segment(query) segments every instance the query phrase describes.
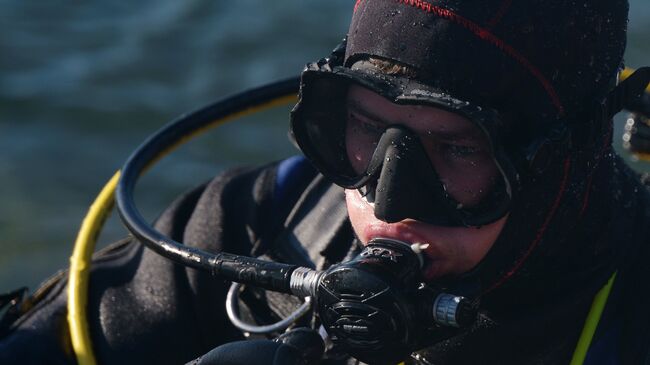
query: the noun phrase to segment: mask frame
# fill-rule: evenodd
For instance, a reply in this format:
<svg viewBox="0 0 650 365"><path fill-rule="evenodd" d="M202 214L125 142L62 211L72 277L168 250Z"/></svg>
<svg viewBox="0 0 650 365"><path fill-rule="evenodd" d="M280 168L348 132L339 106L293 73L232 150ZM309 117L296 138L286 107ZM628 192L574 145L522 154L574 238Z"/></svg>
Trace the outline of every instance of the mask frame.
<svg viewBox="0 0 650 365"><path fill-rule="evenodd" d="M349 189L365 189L363 194L368 194L370 190L387 190L386 186L376 189L367 189L379 180L385 164L383 156L373 158L373 162L361 175L344 164L342 152L331 153L318 141L323 140L339 144L344 132L345 122L320 123L320 130L311 120L342 120L346 117L343 113L348 88L353 84L371 90L396 105L421 105L430 106L461 115L472 122L487 139L491 156L499 174L498 191L474 206L466 207L451 197L430 173L418 176L402 168L402 176L394 175L403 182L407 180L406 186L417 191L418 197L406 201L402 195L399 199L391 199L394 203L388 204L388 199L375 200L376 205L375 214L378 218L390 222L411 218L434 224L448 226L481 226L496 221L507 214L510 204L520 185L519 175L504 146L502 132L507 129L506 124L495 110L455 98L448 94L406 77L386 75L370 67L357 67L351 68L340 65L340 54L335 50L331 58L308 64L302 75L299 101L291 115L291 133L298 146L319 171L337 185ZM432 165L419 158L419 165L433 171ZM429 186L423 186L422 181L426 181Z"/></svg>

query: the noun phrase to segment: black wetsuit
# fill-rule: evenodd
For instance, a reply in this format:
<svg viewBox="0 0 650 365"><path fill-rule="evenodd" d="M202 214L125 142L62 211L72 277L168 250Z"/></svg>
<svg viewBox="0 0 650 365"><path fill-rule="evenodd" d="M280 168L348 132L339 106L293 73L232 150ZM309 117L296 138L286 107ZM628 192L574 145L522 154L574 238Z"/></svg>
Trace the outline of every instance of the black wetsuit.
<svg viewBox="0 0 650 365"><path fill-rule="evenodd" d="M156 228L178 241L206 250L265 256L271 259L322 268L355 255L359 251L346 215L343 190L326 181L309 167L299 169L278 187L276 175L277 164L261 168L230 171L177 199L158 219ZM224 302L230 283L175 264L130 239L125 239L96 254L92 269L88 310L90 331L96 356L100 364L183 364L225 343L246 338L227 319ZM575 294L541 301L539 306L516 306L518 298L510 298L518 310L486 317L466 333L423 351L420 355L424 364L549 364L568 363L592 301L594 290L575 289ZM650 205L647 190L626 167L613 176L625 203L612 207L614 214L604 232L608 238L625 240L625 253L618 266L618 277L592 346L591 360L612 358L616 361L591 363L624 364L648 363L650 290L650 224ZM44 286L38 295L9 311L1 328L0 341L0 364L75 364L66 319L66 278L62 274ZM287 314L299 304L297 299L249 289L240 295L244 304L243 317L268 324ZM348 363L349 359L331 363Z"/></svg>

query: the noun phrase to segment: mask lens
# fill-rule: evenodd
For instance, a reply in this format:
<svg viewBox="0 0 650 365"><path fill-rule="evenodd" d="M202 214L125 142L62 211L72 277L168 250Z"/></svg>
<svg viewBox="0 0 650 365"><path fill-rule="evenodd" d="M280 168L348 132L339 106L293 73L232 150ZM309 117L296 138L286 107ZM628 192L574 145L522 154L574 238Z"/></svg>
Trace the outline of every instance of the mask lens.
<svg viewBox="0 0 650 365"><path fill-rule="evenodd" d="M480 127L461 115L431 106L421 105L397 105L369 90L356 86L351 86L346 102L347 107L345 133L345 146L348 163L357 175L374 174L373 167L378 165L378 159L385 167L400 163L411 163L419 165L409 167L415 171L415 176L420 179L429 180L426 170L432 170L448 195L464 207L476 206L495 188L502 177L493 156L488 138ZM396 125L402 126L412 131L412 134L398 141L390 141L381 144L389 147L377 150L383 135L388 127ZM425 154L424 159L411 156L418 153Z"/></svg>
<svg viewBox="0 0 650 365"><path fill-rule="evenodd" d="M385 132L387 125L366 115L352 105L348 105L346 116L345 141L345 148L348 161L354 171L358 175L365 174L369 168L369 164L376 149L382 134Z"/></svg>
<svg viewBox="0 0 650 365"><path fill-rule="evenodd" d="M292 129L297 142L308 157L318 166L319 170L340 185L350 188L359 178L360 171L356 171L351 164L346 151L345 136L347 126L346 107L346 97L349 84L335 78L322 78L312 84L310 88L304 89L301 102L303 106L299 112L294 111L292 122Z"/></svg>
<svg viewBox="0 0 650 365"><path fill-rule="evenodd" d="M418 88L411 90L404 86L386 85L367 88L349 78L329 73L307 73L303 77L300 102L292 113L292 131L300 148L321 173L340 186L349 189L365 188L369 199L375 201L376 215L382 200L386 214L394 214L390 220L410 218L442 225L465 225L478 226L495 221L507 212L512 194L510 181L516 181L511 162L500 149L495 152L490 138L483 127L499 126L498 115L489 109L484 111L467 103L453 99L422 98ZM384 90L381 95L373 90ZM404 102L395 103L394 98ZM383 94L396 96L388 98Z"/></svg>
<svg viewBox="0 0 650 365"><path fill-rule="evenodd" d="M460 128L451 134L443 127L446 122L442 117L435 127L420 135L420 140L432 166L448 194L464 206L475 206L492 191L502 177L491 152L490 144L480 129L466 120L462 122L455 121L451 129Z"/></svg>

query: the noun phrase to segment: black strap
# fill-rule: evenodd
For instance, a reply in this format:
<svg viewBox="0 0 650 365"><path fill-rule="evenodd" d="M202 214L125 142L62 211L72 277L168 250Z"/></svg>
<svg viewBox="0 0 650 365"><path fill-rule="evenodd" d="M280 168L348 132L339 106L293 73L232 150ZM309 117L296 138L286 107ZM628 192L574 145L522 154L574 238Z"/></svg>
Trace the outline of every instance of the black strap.
<svg viewBox="0 0 650 365"><path fill-rule="evenodd" d="M634 109L643 95L645 90L650 82L650 67L643 67L638 69L614 88L600 105L600 117L608 120L623 109Z"/></svg>

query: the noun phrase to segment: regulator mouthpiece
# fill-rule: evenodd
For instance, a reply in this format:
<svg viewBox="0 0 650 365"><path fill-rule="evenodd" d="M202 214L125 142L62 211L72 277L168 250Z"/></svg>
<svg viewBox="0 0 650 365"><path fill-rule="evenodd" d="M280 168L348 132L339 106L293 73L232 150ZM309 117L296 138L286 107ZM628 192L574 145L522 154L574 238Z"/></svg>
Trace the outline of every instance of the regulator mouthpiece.
<svg viewBox="0 0 650 365"><path fill-rule="evenodd" d="M436 291L422 284L421 269L424 260L417 251L418 246L391 239L376 239L371 241L355 259L332 267L322 273L304 268L295 269L291 278L291 291L298 296L314 296L320 318L333 343L342 350L362 361L375 364L394 363L403 359L412 352L429 344L450 336L460 328L472 324L476 316L476 306L466 298Z"/></svg>

